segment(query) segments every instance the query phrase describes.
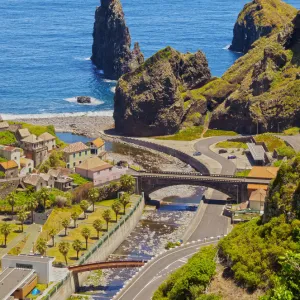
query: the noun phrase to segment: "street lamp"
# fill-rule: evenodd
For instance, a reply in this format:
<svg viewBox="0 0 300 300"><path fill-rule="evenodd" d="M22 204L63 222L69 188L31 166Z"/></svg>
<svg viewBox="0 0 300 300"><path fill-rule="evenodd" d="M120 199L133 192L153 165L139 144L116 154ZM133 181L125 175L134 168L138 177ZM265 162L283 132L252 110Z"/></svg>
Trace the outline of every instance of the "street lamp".
<svg viewBox="0 0 300 300"><path fill-rule="evenodd" d="M238 205L238 194L239 196L238 189L238 185L234 185L237 189L237 200L236 201Z"/></svg>
<svg viewBox="0 0 300 300"><path fill-rule="evenodd" d="M277 129L278 133L280 133L279 126L282 122L278 122L277 126L278 124L277 128L278 130Z"/></svg>

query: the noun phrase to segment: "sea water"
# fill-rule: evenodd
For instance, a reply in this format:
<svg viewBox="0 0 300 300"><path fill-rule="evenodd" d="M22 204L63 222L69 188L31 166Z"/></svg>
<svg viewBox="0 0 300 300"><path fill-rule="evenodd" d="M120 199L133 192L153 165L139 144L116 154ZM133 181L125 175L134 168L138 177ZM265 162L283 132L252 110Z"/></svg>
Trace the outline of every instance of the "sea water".
<svg viewBox="0 0 300 300"><path fill-rule="evenodd" d="M102 72L94 67L90 60L92 43L92 36L95 7L100 4L100 0L0 0L0 113L7 118L13 118L17 115L27 115L38 114L42 116L65 114L111 115L113 107L113 98L116 82L104 79ZM176 0L122 0L126 20L130 30L133 41L138 41L146 57L153 55L158 50L169 45L183 52L189 51L194 52L200 49L206 54L213 75L221 76L228 67L241 55L228 51L228 47L231 42L234 23L240 11L247 0L192 0L188 1ZM93 103L89 105L81 105L76 103L75 96L84 95L93 97ZM300 9L300 4L299 0L286 1Z"/></svg>

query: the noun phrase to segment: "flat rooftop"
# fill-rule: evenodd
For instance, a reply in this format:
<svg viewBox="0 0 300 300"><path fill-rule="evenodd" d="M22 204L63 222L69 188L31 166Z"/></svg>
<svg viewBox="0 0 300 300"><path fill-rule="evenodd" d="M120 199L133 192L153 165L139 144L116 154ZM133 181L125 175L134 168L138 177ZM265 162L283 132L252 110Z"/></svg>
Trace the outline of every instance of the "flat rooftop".
<svg viewBox="0 0 300 300"><path fill-rule="evenodd" d="M7 268L1 273L0 274L0 298L1 300L5 300L9 298L17 289L23 286L34 273L34 270L24 269L11 268Z"/></svg>
<svg viewBox="0 0 300 300"><path fill-rule="evenodd" d="M255 161L264 161L265 159L265 151L263 147L264 146L253 144L255 143L247 143L248 148L252 156Z"/></svg>
<svg viewBox="0 0 300 300"><path fill-rule="evenodd" d="M56 258L52 257L45 256L33 255L20 255L16 256L12 255L6 255L2 257L2 259L6 259L19 261L30 262L34 262L47 263L51 262Z"/></svg>

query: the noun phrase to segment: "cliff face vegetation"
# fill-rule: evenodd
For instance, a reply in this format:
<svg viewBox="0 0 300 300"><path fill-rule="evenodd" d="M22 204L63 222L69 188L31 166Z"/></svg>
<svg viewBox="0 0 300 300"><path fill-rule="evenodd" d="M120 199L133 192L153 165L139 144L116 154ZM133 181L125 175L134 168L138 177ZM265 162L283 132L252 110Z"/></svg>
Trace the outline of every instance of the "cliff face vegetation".
<svg viewBox="0 0 300 300"><path fill-rule="evenodd" d="M98 68L104 71L105 78L113 79L117 79L122 75L135 69L144 61L144 57L140 50L138 43L135 43L133 51L131 51L131 40L128 28L126 25L122 6L119 0L101 0L101 6L96 8L93 36L93 40L92 55L91 59Z"/></svg>
<svg viewBox="0 0 300 300"><path fill-rule="evenodd" d="M183 90L196 88L206 83L211 77L206 58L204 54L200 51L194 54L183 54L169 47L160 51L150 58L136 70L121 77L117 85L115 97L115 104L114 115L116 130L123 134L135 136L141 136L171 134L178 130L185 116L185 105L181 93ZM195 122L201 124L201 105L196 104L195 110L197 113L195 117ZM205 113L206 107L204 104L203 110Z"/></svg>
<svg viewBox="0 0 300 300"><path fill-rule="evenodd" d="M250 49L252 44L261 37L268 35L275 29L282 28L294 18L297 10L291 6L279 0L254 0L247 4L239 15L234 28L234 36L230 49L234 51L246 53Z"/></svg>

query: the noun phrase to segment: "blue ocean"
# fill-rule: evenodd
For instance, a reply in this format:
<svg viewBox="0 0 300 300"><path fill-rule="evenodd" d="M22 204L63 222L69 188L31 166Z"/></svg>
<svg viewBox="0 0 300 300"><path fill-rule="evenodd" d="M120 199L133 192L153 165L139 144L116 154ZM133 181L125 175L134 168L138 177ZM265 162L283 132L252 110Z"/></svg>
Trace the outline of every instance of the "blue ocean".
<svg viewBox="0 0 300 300"><path fill-rule="evenodd" d="M7 118L12 118L18 115L31 115L49 116L59 114L72 114L111 115L113 107L113 98L116 82L104 79L102 74L93 65L89 59L91 55L93 25L95 7L100 4L98 0L0 0L0 114ZM239 54L228 51L228 46L231 42L233 27L238 14L247 0L192 0L188 1L176 0L122 0L127 23L130 30L133 42L138 41L146 57L150 56L163 47L169 45L183 52L201 49L207 56L213 75L221 76L228 67L238 58ZM91 105L80 105L74 102L75 96L86 95L95 98ZM286 1L300 9L300 4L299 0Z"/></svg>

